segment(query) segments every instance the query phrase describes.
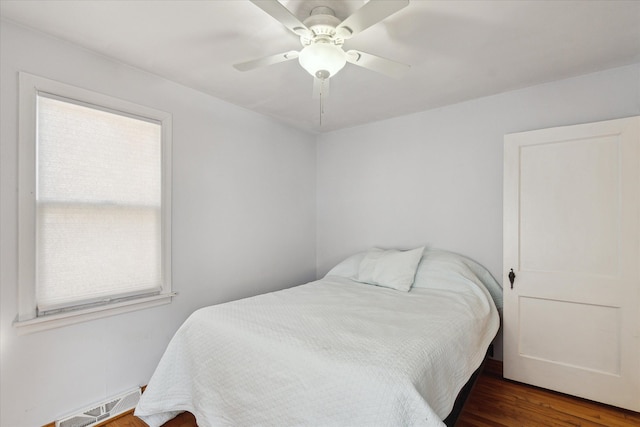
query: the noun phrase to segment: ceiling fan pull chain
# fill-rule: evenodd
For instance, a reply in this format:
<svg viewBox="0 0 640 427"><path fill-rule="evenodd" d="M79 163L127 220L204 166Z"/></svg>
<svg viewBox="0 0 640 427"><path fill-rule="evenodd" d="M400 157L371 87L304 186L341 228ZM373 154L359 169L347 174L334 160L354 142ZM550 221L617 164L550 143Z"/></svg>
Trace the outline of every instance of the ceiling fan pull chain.
<svg viewBox="0 0 640 427"><path fill-rule="evenodd" d="M322 83L320 94L320 112L319 110L320 116L320 126L322 126L322 120L324 112L324 103L323 105L324 97L324 80Z"/></svg>
<svg viewBox="0 0 640 427"><path fill-rule="evenodd" d="M320 126L322 126L322 117L324 114L324 91L326 86L325 85L326 79L322 79L322 81L320 84Z"/></svg>

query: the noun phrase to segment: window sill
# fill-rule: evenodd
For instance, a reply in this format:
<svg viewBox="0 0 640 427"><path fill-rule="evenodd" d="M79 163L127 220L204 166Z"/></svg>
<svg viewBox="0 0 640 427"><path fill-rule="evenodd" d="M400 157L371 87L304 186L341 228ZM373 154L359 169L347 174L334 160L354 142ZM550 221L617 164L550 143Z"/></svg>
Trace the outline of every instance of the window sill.
<svg viewBox="0 0 640 427"><path fill-rule="evenodd" d="M172 297L176 296L176 293L168 293L105 305L55 314L22 321L15 320L12 325L18 329L18 335L22 335L46 330L91 320L157 306L167 304L171 302Z"/></svg>

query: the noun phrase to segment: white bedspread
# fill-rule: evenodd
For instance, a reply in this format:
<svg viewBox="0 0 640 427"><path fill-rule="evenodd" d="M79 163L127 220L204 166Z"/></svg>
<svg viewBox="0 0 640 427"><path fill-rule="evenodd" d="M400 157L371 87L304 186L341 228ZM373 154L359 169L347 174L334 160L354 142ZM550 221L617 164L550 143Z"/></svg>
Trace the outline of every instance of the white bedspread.
<svg viewBox="0 0 640 427"><path fill-rule="evenodd" d="M359 283L335 276L282 291L201 309L192 314L173 337L134 413L152 426L159 426L182 411L192 411L200 427L217 426L440 426L452 408L456 395L481 363L489 344L498 330L499 318L494 304L485 287L470 280L462 280L467 286L455 291L419 288L404 292Z"/></svg>

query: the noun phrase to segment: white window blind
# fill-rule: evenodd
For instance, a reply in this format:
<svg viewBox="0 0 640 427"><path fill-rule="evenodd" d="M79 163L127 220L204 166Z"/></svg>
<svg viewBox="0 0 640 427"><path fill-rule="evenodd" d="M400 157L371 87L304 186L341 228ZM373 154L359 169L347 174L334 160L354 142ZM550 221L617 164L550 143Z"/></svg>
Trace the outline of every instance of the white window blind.
<svg viewBox="0 0 640 427"><path fill-rule="evenodd" d="M162 288L162 212L162 128L159 122L89 105L44 93L37 93L36 168L35 297L39 315L62 309L99 303L132 296L159 293Z"/></svg>

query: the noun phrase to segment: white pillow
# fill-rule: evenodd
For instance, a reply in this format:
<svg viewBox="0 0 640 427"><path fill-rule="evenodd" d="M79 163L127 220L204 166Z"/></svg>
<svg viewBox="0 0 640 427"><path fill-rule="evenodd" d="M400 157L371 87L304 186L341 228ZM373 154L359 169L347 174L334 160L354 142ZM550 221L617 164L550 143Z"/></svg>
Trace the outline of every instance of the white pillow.
<svg viewBox="0 0 640 427"><path fill-rule="evenodd" d="M421 262L417 269L414 281L413 287L420 288L455 290L468 288L467 282L459 280L462 278L473 281L477 280L476 276L470 269L461 256L453 253L441 250L429 250L425 252Z"/></svg>
<svg viewBox="0 0 640 427"><path fill-rule="evenodd" d="M332 268L325 276L339 276L352 279L357 276L360 264L363 258L366 256L367 252L359 252L347 258Z"/></svg>
<svg viewBox="0 0 640 427"><path fill-rule="evenodd" d="M389 250L375 249L370 250L365 256L360 263L358 273L356 280L360 282L372 284L408 292L413 284L417 268L423 254L424 246L413 250L401 251L393 249Z"/></svg>

